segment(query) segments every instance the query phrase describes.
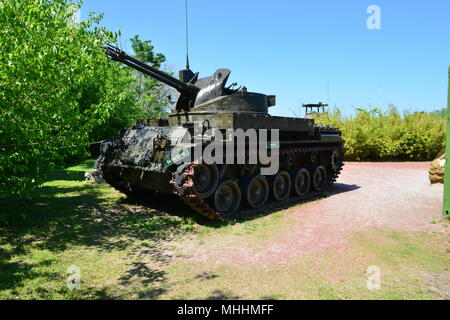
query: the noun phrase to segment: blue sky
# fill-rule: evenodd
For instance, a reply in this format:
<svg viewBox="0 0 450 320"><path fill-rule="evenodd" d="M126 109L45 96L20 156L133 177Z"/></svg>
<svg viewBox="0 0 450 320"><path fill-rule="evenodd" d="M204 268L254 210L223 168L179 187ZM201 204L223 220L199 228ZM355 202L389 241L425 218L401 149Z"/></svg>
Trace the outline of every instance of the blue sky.
<svg viewBox="0 0 450 320"><path fill-rule="evenodd" d="M429 111L446 107L447 97L447 69L450 64L450 0L370 0L321 0L311 1L279 0L275 1L239 0L216 1L210 0L189 0L189 52L191 69L206 77L219 68L232 69L230 80L244 85L251 91L277 95L277 105L269 111L274 115L293 116L299 109L300 103L326 102L329 88L329 104L339 106L348 115L357 107L379 106L386 111L389 102L396 105L402 110ZM175 71L185 66L185 39L184 0L85 0L81 10L83 19L91 11L105 14L101 24L114 31L121 29L124 48L130 47L127 39L137 34L144 40L152 40L156 51L166 54L168 67ZM365 24L369 16L366 11L369 5L378 5L381 11L381 30L369 30Z"/></svg>

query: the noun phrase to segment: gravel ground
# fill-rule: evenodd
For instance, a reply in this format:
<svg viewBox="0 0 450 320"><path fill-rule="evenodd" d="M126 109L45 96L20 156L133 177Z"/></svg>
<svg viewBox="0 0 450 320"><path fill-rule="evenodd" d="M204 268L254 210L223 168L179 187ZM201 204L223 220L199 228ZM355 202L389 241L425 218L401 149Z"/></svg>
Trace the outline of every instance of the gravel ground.
<svg viewBox="0 0 450 320"><path fill-rule="evenodd" d="M254 241L234 243L233 239L210 239L207 246L185 245L185 253L193 259L199 261L213 261L217 264L226 264L239 262L266 265L277 263L284 263L296 256L332 250L338 251L346 248L348 237L358 231L373 227L404 231L445 232L443 224L433 222L442 219L443 184L430 185L427 171L431 162L348 162L336 184L331 188L329 197L300 205L284 211L291 221L289 227L271 235L267 241Z"/></svg>
<svg viewBox="0 0 450 320"><path fill-rule="evenodd" d="M297 237L286 237L284 242L289 252L292 245L295 254L333 248L338 249L345 246L346 235L354 231L360 231L369 227L387 227L394 230L409 231L442 232L445 228L440 224L432 224L433 220L441 219L441 214L443 198L443 184L430 185L427 172L430 162L398 162L392 163L382 162L346 163L341 176L330 191L331 196L325 199L313 202L297 208L290 214L296 221L293 230Z"/></svg>

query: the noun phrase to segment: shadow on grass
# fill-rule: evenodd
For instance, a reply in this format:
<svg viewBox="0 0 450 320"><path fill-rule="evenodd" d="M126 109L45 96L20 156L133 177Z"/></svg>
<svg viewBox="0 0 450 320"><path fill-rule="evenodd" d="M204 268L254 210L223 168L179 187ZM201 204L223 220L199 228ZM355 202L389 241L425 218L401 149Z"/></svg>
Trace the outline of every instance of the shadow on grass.
<svg viewBox="0 0 450 320"><path fill-rule="evenodd" d="M126 271L126 274L119 278L121 284L125 285L129 285L132 278L136 278L140 279L142 284L147 284L164 281L165 279L165 272L160 270L154 270L148 267L145 263L139 262L132 262L132 267Z"/></svg>
<svg viewBox="0 0 450 320"><path fill-rule="evenodd" d="M71 244L95 246L104 250L124 249L128 243L117 239L131 237L130 242L134 239L149 240L163 240L173 235L169 231L177 228L188 222L169 215L157 209L143 206L136 206L134 202L128 201L111 201L104 198L104 193L98 191L98 186L84 184L78 187L40 187L40 195L26 199L17 199L13 201L0 201L1 210L0 217L0 227L3 231L2 238L4 242L14 245L16 253L22 249L29 241L38 242L35 246L53 251L65 250ZM180 211L180 216L190 216L185 212Z"/></svg>
<svg viewBox="0 0 450 320"><path fill-rule="evenodd" d="M232 295L222 291L223 290L215 290L209 295L211 296L206 297L205 300L236 300L240 298L239 296Z"/></svg>
<svg viewBox="0 0 450 320"><path fill-rule="evenodd" d="M195 276L195 279L199 279L201 281L205 281L214 279L218 277L218 275L211 272L203 272Z"/></svg>
<svg viewBox="0 0 450 320"><path fill-rule="evenodd" d="M334 183L326 192L311 192L305 197L293 197L284 201L269 203L264 209L250 210L245 210L244 207L234 220L223 221L211 220L200 215L189 208L175 196L164 194L155 195L151 196L147 199L133 199L125 198L123 201L124 203L140 205L156 210L170 213L172 215L180 217L191 217L197 224L214 228L219 228L260 218L274 213L283 210L289 209L304 203L315 201L322 198L356 190L361 187L353 184Z"/></svg>
<svg viewBox="0 0 450 320"><path fill-rule="evenodd" d="M51 171L46 174L46 181L62 180L73 181L84 181L84 172L82 171L70 170L58 169L54 169L56 170Z"/></svg>
<svg viewBox="0 0 450 320"><path fill-rule="evenodd" d="M154 208L134 205L127 200L111 197L111 187L104 185L98 185L76 182L83 180L84 172L67 170L52 173L52 182L41 187L26 197L18 198L12 197L0 200L0 290L7 290L11 292L25 286L35 278L42 277L51 280L58 275L58 283L64 280L63 275L45 272L46 268L42 269L44 261L36 262L29 254L34 250L48 250L55 253L60 253L71 247L78 246L92 247L100 252L105 251L128 250L131 262L135 251L144 252L146 257L158 262L169 259L162 252L158 244L173 237L179 232L184 232L193 219L175 217ZM159 271L151 270L144 264L139 262L132 262L129 267L119 279L120 283L125 285L133 279L137 279L144 285L162 281L165 273ZM112 297L111 293L99 288L86 288L83 298L93 298L106 299ZM141 294L147 298L159 296L162 290L146 291ZM138 250L129 250L131 246L136 246L137 239L148 244L139 245ZM46 292L35 292L40 297L47 297ZM180 206L180 216L187 216ZM69 298L71 293L63 295Z"/></svg>
<svg viewBox="0 0 450 320"><path fill-rule="evenodd" d="M138 202L123 198L114 199L109 186L80 183L84 178L84 172L80 170L57 170L49 174L50 183L41 187L26 197L16 198L0 199L0 290L13 290L25 286L27 282L37 277L43 277L50 280L61 275L51 272L42 271L45 263L54 263L50 261L24 262L19 258L28 254L30 250L48 250L55 253L62 252L71 246L82 246L93 247L100 251L126 250L135 245L137 240L142 240L137 251L161 265L171 260L157 245L174 237L179 233L189 231L194 223L217 228L243 221L255 219L277 211L298 205L299 201L295 199L280 203L258 212L250 212L240 220L225 222L211 221L196 214L175 197L167 195L152 195ZM165 272L151 269L146 264L139 262L131 262L129 267L118 280L124 287L135 281L140 282L146 289L137 293L140 298L155 298L164 293L166 289L147 289L153 284L163 284L165 280ZM85 297L103 299L113 298L113 294L102 288L87 288ZM341 184L336 184L330 191L330 195L354 190L360 187ZM230 298L218 291L209 298L223 299ZM311 199L301 201L310 201L322 197L314 194ZM207 280L211 275L201 275L200 278Z"/></svg>
<svg viewBox="0 0 450 320"><path fill-rule="evenodd" d="M12 295L19 294L13 290L19 286L24 281L34 279L37 277L56 278L60 275L54 272L49 272L35 271L35 270L49 265L55 262L54 260L48 259L44 260L34 263L26 263L22 261L11 261L12 256L12 252L9 252L3 248L0 247L0 290L12 289Z"/></svg>

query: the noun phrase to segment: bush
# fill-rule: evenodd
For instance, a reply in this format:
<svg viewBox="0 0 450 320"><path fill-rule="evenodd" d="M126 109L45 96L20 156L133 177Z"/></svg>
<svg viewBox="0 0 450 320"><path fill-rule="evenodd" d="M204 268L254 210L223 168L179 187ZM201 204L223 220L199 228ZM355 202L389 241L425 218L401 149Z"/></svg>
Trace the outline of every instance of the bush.
<svg viewBox="0 0 450 320"><path fill-rule="evenodd" d="M446 117L437 112L428 113L424 112L405 112L401 116L395 106L390 106L386 113L376 108L371 110L357 109L355 116L342 116L340 109L320 114L316 117L316 122L323 125L330 125L340 128L345 142L345 154L347 160L432 160L442 149L445 145Z"/></svg>

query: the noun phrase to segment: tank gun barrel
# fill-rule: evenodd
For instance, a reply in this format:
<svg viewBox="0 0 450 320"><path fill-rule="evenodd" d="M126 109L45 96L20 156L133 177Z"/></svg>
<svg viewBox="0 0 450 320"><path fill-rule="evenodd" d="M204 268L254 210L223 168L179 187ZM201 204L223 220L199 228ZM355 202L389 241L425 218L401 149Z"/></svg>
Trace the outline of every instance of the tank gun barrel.
<svg viewBox="0 0 450 320"><path fill-rule="evenodd" d="M176 89L181 95L176 106L177 110L183 109L187 111L193 106L197 95L200 90L201 89L192 84L184 82L171 76L166 73L154 68L143 62L135 58L130 56L125 52L116 47L108 44L105 48L106 54L112 60L120 62L167 85Z"/></svg>
<svg viewBox="0 0 450 320"><path fill-rule="evenodd" d="M131 67L136 70L141 72L176 89L181 92L188 88L188 84L181 81L159 70L152 67L147 64L142 62L137 59L130 56L125 52L111 45L107 45L105 49L108 57L115 61L118 61Z"/></svg>

